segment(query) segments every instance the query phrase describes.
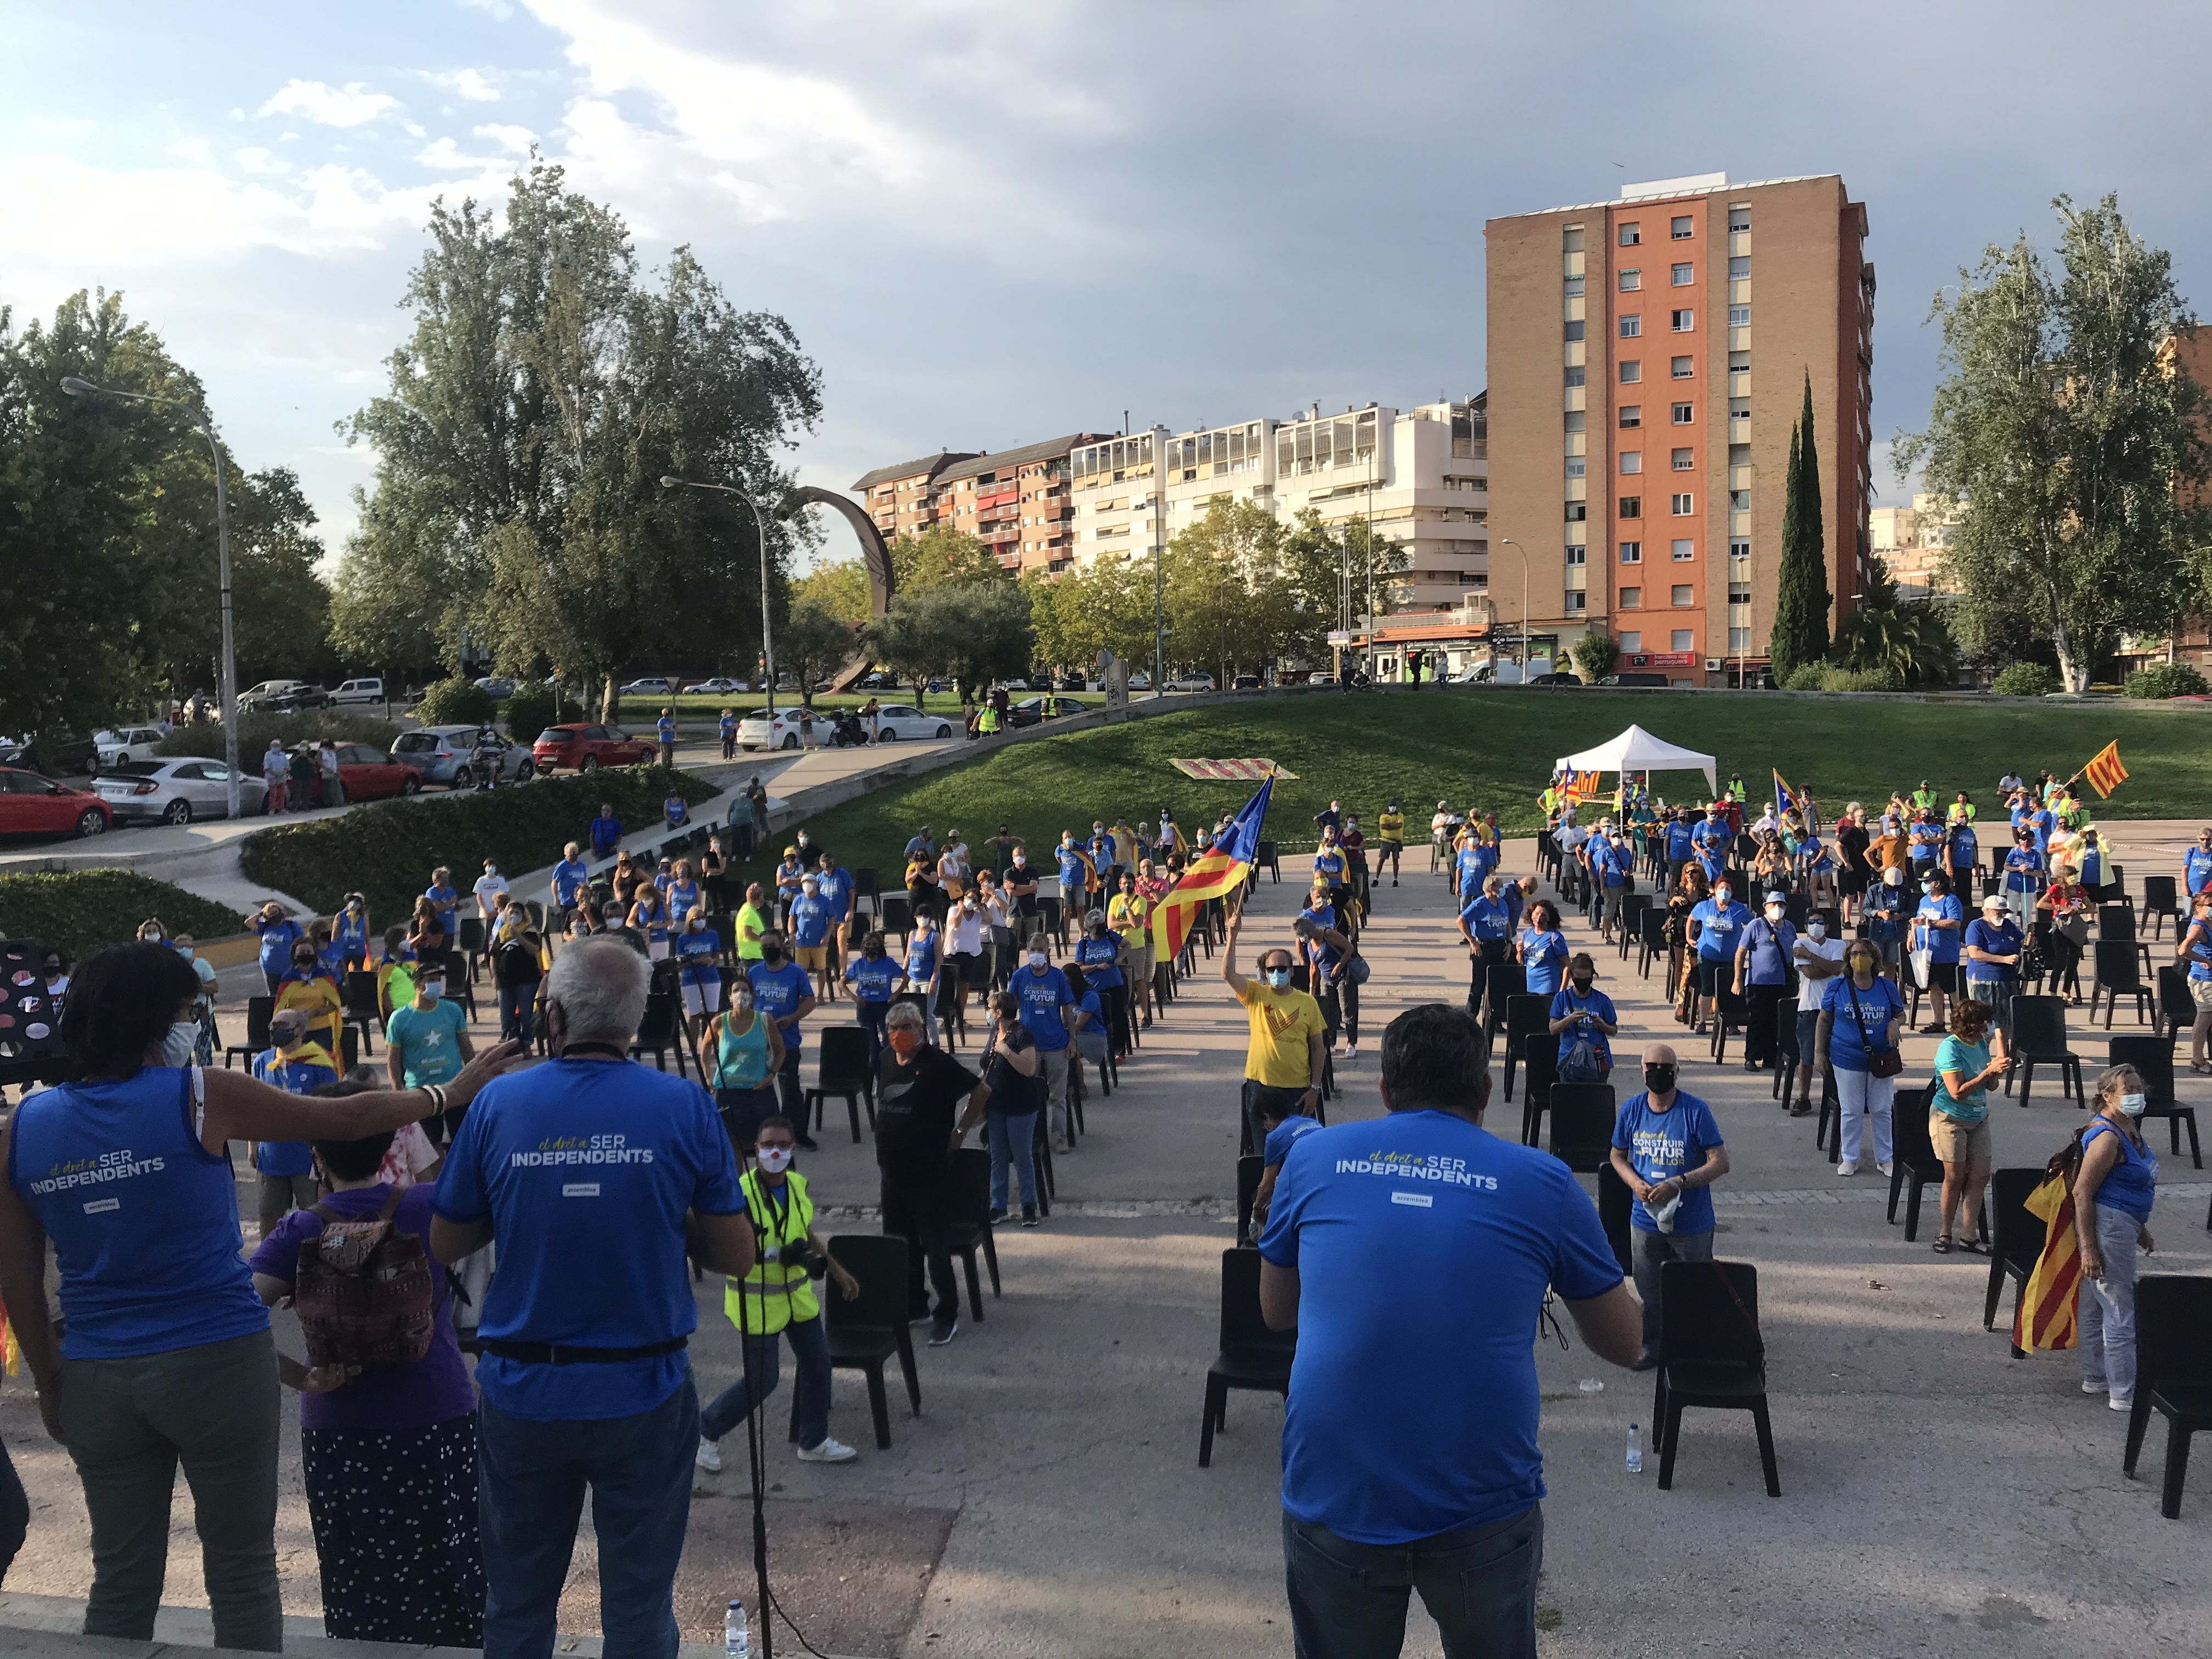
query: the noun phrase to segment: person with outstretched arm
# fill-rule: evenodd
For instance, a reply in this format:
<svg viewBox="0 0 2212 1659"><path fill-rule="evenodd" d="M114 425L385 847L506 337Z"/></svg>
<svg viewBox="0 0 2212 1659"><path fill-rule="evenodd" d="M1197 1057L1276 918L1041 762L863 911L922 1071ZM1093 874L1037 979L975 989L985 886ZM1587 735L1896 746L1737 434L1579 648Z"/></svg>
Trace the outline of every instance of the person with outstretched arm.
<svg viewBox="0 0 2212 1659"><path fill-rule="evenodd" d="M1219 975L1249 1016L1249 1033L1243 1092L1248 1148L1257 1152L1267 1133L1255 1114L1259 1100L1272 1097L1304 1116L1319 1116L1322 1083L1327 1062L1327 1025L1316 999L1291 987L1294 954L1285 947L1271 947L1261 951L1257 981L1237 973L1236 962L1243 908L1241 902L1230 918Z"/></svg>

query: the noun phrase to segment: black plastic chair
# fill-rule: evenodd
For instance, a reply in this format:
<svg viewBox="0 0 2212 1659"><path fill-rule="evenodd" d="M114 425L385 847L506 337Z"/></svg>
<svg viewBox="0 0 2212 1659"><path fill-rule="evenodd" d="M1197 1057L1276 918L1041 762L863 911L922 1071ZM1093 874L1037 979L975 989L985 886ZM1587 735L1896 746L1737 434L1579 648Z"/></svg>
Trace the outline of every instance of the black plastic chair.
<svg viewBox="0 0 2212 1659"><path fill-rule="evenodd" d="M2144 1080L2147 1105L2141 1123L2146 1133L2150 1121L2161 1118L2168 1122L2171 1154L2179 1157L2182 1128L2187 1127L2193 1167L2203 1169L2194 1107L2179 1103L2175 1085L2172 1041L2163 1037L2124 1036L2109 1039L2108 1066L2131 1065Z"/></svg>
<svg viewBox="0 0 2212 1659"><path fill-rule="evenodd" d="M2140 1278L2136 1283L2137 1381L2127 1431L2123 1473L2133 1478L2152 1410L2167 1418L2168 1437L2160 1511L2166 1519L2179 1519L2190 1442L2195 1431L2212 1431L2212 1278L2158 1274Z"/></svg>
<svg viewBox="0 0 2212 1659"><path fill-rule="evenodd" d="M854 872L854 890L856 912L862 903L872 905L879 917L881 894L879 870L874 866L859 866Z"/></svg>
<svg viewBox="0 0 2212 1659"><path fill-rule="evenodd" d="M1240 1248L1254 1243L1254 1213L1257 1191L1264 1171L1264 1158L1257 1153L1239 1156L1237 1169L1237 1243Z"/></svg>
<svg viewBox="0 0 2212 1659"><path fill-rule="evenodd" d="M853 1142L861 1142L860 1110L865 1103L870 1130L874 1129L873 1073L870 1064L868 1030L855 1024L825 1026L821 1031L817 1085L804 1091L804 1105L814 1127L822 1127L828 1097L841 1097L847 1104Z"/></svg>
<svg viewBox="0 0 2212 1659"><path fill-rule="evenodd" d="M2139 1021L2147 1026L2152 1024L2152 988L2145 984L2138 970L2137 951L2142 950L2147 961L2147 948L2132 940L2120 941L2101 938L2093 942L2094 969L2088 1017L2094 1022L2100 995L2106 999L2105 1030L2110 1030L2118 995L2130 994L2136 1000Z"/></svg>
<svg viewBox="0 0 2212 1659"><path fill-rule="evenodd" d="M1716 1065L1725 1065L1728 1037L1732 1030L1745 1030L1749 1015L1748 997L1737 995L1733 989L1732 969L1727 969L1717 982L1712 1029L1710 1043L1711 1056Z"/></svg>
<svg viewBox="0 0 2212 1659"><path fill-rule="evenodd" d="M246 1006L246 1033L245 1042L227 1045L223 1050L224 1068L230 1069L232 1055L244 1055L249 1070L254 1058L270 1047L270 1024L274 1009L274 998L265 995L249 998Z"/></svg>
<svg viewBox="0 0 2212 1659"><path fill-rule="evenodd" d="M1984 1306L1984 1329L1992 1329L2004 1282L2008 1277L2015 1281L2015 1323L2019 1299L2046 1243L2047 1225L2026 1208L2027 1200L2049 1178L2041 1168L2001 1169L1992 1172L1990 1213L1994 1225L1990 1235L1990 1266ZM2013 1357L2022 1357L2022 1352L2015 1346Z"/></svg>
<svg viewBox="0 0 2212 1659"><path fill-rule="evenodd" d="M1257 1249L1235 1248L1223 1251L1219 1351L1207 1370L1198 1462L1200 1468L1210 1467L1214 1434L1225 1427L1225 1401L1231 1389L1273 1392L1286 1398L1295 1348L1295 1333L1272 1331L1261 1315L1259 1290L1261 1261Z"/></svg>
<svg viewBox="0 0 2212 1659"><path fill-rule="evenodd" d="M2148 943L2141 939L2137 932L2136 915L2131 906L2121 903L2103 903L2099 906L2097 915L2097 930L2100 939L2133 945L2141 951L2141 975L2147 980L2155 977Z"/></svg>
<svg viewBox="0 0 2212 1659"><path fill-rule="evenodd" d="M878 900L878 930L888 935L896 933L900 938L902 950L905 946L912 930L911 897L902 892L880 894Z"/></svg>
<svg viewBox="0 0 2212 1659"><path fill-rule="evenodd" d="M682 1025L679 1005L673 993L656 988L648 992L644 1013L628 1053L633 1058L649 1052L654 1059L657 1069L665 1072L667 1054L674 1052L678 1076L688 1075L687 1048Z"/></svg>
<svg viewBox="0 0 2212 1659"><path fill-rule="evenodd" d="M1798 998L1794 989L1776 1005L1776 1023L1771 1097L1779 1101L1787 1099L1796 1085L1795 1073L1802 1061L1797 1033Z"/></svg>
<svg viewBox="0 0 2212 1659"><path fill-rule="evenodd" d="M979 1254L989 1274L994 1297L1003 1297L990 1213L990 1152L981 1147L963 1147L953 1153L951 1182L953 1215L947 1231L948 1249L963 1263L971 1315L979 1322L986 1318L978 1267Z"/></svg>
<svg viewBox="0 0 2212 1659"><path fill-rule="evenodd" d="M2156 969L2157 1004L2160 1034L2171 1038L2192 1027L2197 1012L2185 969L2176 963L2161 964Z"/></svg>
<svg viewBox="0 0 2212 1659"><path fill-rule="evenodd" d="M1781 1495L1766 1395L1765 1346L1758 1327L1757 1269L1748 1262L1668 1262L1662 1267L1662 1352L1656 1370L1652 1421L1659 1438L1661 1491L1671 1489L1682 1413L1688 1407L1749 1411L1753 1415L1767 1493L1776 1498Z"/></svg>
<svg viewBox="0 0 2212 1659"><path fill-rule="evenodd" d="M900 1363L914 1418L921 1415L921 1396L908 1317L908 1246L905 1238L893 1235L840 1234L827 1240L828 1251L858 1282L859 1296L848 1301L830 1287L820 1297L832 1369L859 1370L866 1374L877 1447L886 1451L892 1446L884 1365L895 1355ZM792 1434L795 1439L797 1401L794 1389Z"/></svg>
<svg viewBox="0 0 2212 1659"><path fill-rule="evenodd" d="M1664 937L1667 915L1664 907L1655 903L1644 910L1640 920L1640 953L1638 970L1640 977L1648 981L1654 963L1668 960L1669 948Z"/></svg>
<svg viewBox="0 0 2212 1659"><path fill-rule="evenodd" d="M1047 1112L1041 1110L1036 1114L1036 1121L1032 1138L1032 1154L1037 1177L1036 1189L1040 1215L1048 1218L1051 1212L1050 1201L1056 1194L1056 1181L1052 1159L1051 1139L1046 1126Z"/></svg>
<svg viewBox="0 0 2212 1659"><path fill-rule="evenodd" d="M1504 1099L1512 1100L1516 1069L1524 1056L1527 1044L1531 1040L1552 1041L1547 1030L1551 998L1539 994L1525 993L1507 997L1504 1029L1505 1048Z"/></svg>
<svg viewBox="0 0 2212 1659"><path fill-rule="evenodd" d="M376 974L370 969L354 969L348 971L343 988L343 1024L360 1029L362 1052L367 1057L374 1056L373 1032L382 1028L383 1016L380 1006Z"/></svg>
<svg viewBox="0 0 2212 1659"><path fill-rule="evenodd" d="M1644 915L1650 911L1652 902L1649 895L1630 894L1622 899L1622 912L1618 930L1618 945L1620 960L1626 961L1635 941L1641 937Z"/></svg>
<svg viewBox="0 0 2212 1659"><path fill-rule="evenodd" d="M1274 883L1279 884L1281 878L1278 843L1271 840L1262 840L1256 844L1254 869L1265 868L1268 870Z"/></svg>
<svg viewBox="0 0 2212 1659"><path fill-rule="evenodd" d="M1609 1166L1616 1109L1615 1093L1610 1083L1583 1084L1554 1083L1550 1088L1551 1152L1579 1173L1595 1173Z"/></svg>
<svg viewBox="0 0 2212 1659"><path fill-rule="evenodd" d="M1556 1082L1557 1048L1556 1040L1534 1042L1524 1057L1522 1144L1532 1147L1540 1146L1544 1115L1549 1108L1551 1091Z"/></svg>
<svg viewBox="0 0 2212 1659"><path fill-rule="evenodd" d="M466 1002L470 1022L474 1023L478 1017L473 982L463 951L450 949L446 957L445 995Z"/></svg>
<svg viewBox="0 0 2212 1659"><path fill-rule="evenodd" d="M1061 897L1055 895L1040 895L1038 915L1042 933L1065 950L1068 943L1066 930L1066 908Z"/></svg>
<svg viewBox="0 0 2212 1659"><path fill-rule="evenodd" d="M1622 1273L1632 1273L1632 1191L1609 1161L1597 1170L1598 1205L1601 1224Z"/></svg>
<svg viewBox="0 0 2212 1659"><path fill-rule="evenodd" d="M2143 884L2143 893L2140 919L2152 925L2154 939L2161 937L2165 917L2173 917L2178 939L2185 931L2185 915L2179 903L2177 884L2174 878L2168 876L2146 876Z"/></svg>
<svg viewBox="0 0 2212 1659"><path fill-rule="evenodd" d="M478 976L487 957L487 939L483 920L478 916L463 916L459 919L457 942L459 952L465 960L467 975L472 980Z"/></svg>
<svg viewBox="0 0 2212 1659"><path fill-rule="evenodd" d="M2062 1098L2067 1091L2087 1110L2081 1060L2068 1046L2065 1030L2065 1000L2056 996L2015 995L2010 1004L2012 1028L2009 1052L2011 1061L2006 1075L2006 1093L2011 1093L2014 1074L2018 1073L2020 1086L2018 1105L2027 1106L2036 1066L2056 1065L2062 1070Z"/></svg>
<svg viewBox="0 0 2212 1659"><path fill-rule="evenodd" d="M1893 1104L1893 1155L1887 1212L1888 1224L1895 1224L1900 1195L1909 1184L1905 1242L1915 1243L1923 1189L1932 1183L1941 1191L1944 1169L1932 1146L1928 1115L1936 1085L1930 1083L1914 1089L1895 1091Z"/></svg>

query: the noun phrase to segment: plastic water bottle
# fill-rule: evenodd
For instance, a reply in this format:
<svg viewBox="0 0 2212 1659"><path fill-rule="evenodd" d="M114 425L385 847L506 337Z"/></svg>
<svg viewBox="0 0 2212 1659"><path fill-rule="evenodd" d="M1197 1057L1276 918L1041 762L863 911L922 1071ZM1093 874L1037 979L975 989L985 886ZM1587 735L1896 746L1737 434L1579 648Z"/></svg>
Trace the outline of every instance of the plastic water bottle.
<svg viewBox="0 0 2212 1659"><path fill-rule="evenodd" d="M1641 1474L1643 1468L1643 1446L1640 1425L1632 1422L1628 1429L1626 1455L1626 1472L1632 1474ZM732 1617L742 1622L742 1611L733 1612ZM733 1649L732 1652L742 1652L740 1649Z"/></svg>
<svg viewBox="0 0 2212 1659"><path fill-rule="evenodd" d="M750 1642L746 1614L741 1600L733 1598L728 1602L725 1623L725 1659L750 1659Z"/></svg>

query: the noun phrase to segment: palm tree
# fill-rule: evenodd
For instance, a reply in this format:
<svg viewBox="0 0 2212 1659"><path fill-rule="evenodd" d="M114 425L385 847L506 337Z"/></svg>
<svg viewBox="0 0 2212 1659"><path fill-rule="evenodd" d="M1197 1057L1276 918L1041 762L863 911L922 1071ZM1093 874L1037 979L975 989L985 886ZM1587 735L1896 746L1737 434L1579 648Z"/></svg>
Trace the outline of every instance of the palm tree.
<svg viewBox="0 0 2212 1659"><path fill-rule="evenodd" d="M1954 678L1959 653L1944 617L1931 604L1867 604L1854 611L1840 629L1835 653L1844 666L1856 672L1891 672L1907 687L1947 684Z"/></svg>

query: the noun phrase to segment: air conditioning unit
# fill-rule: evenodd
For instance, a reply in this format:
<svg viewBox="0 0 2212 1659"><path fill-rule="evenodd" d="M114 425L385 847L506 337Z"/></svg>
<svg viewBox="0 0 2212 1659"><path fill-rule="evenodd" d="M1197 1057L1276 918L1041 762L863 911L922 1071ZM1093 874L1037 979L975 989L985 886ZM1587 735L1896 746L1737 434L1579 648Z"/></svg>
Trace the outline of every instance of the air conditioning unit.
<svg viewBox="0 0 2212 1659"><path fill-rule="evenodd" d="M1707 658L1705 664L1705 670L1710 672L1720 672L1723 666L1723 659L1717 658Z"/></svg>

